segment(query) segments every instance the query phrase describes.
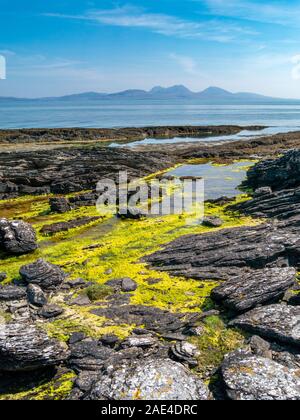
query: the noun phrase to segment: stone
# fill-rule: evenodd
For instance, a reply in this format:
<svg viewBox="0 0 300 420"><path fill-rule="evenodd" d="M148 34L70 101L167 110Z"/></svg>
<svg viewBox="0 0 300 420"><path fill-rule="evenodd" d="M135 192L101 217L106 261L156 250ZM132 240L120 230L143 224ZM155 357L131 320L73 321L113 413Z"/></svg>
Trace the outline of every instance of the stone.
<svg viewBox="0 0 300 420"><path fill-rule="evenodd" d="M39 311L38 315L46 319L54 318L59 316L64 313L64 309L57 305L53 304L49 304L49 305L42 306L44 307Z"/></svg>
<svg viewBox="0 0 300 420"><path fill-rule="evenodd" d="M255 198L267 195L271 195L272 193L272 189L270 187L266 186L267 187L263 187L256 189L253 195Z"/></svg>
<svg viewBox="0 0 300 420"><path fill-rule="evenodd" d="M76 371L76 372L80 372L85 370L92 371L100 371L104 364L108 359L114 355L115 351L111 348L103 345L99 342L89 339L79 341L74 344L70 346L71 352L69 363L70 367Z"/></svg>
<svg viewBox="0 0 300 420"><path fill-rule="evenodd" d="M20 255L30 253L36 250L38 246L37 243L35 230L33 229L31 225L22 221L10 221L6 219L2 218L0 221L0 247L5 251L10 254L16 255Z"/></svg>
<svg viewBox="0 0 300 420"><path fill-rule="evenodd" d="M147 360L133 361L121 364L115 369L106 371L93 386L89 396L89 400L100 400L104 399L113 400L163 400L167 401L180 400L209 400L209 392L205 384L182 365L169 359L145 359Z"/></svg>
<svg viewBox="0 0 300 420"><path fill-rule="evenodd" d="M136 290L138 286L136 282L130 278L125 278L122 280L121 289L124 292L132 292Z"/></svg>
<svg viewBox="0 0 300 420"><path fill-rule="evenodd" d="M0 371L10 372L29 371L57 365L66 360L68 356L67 346L55 339L50 339L44 331L33 324L27 323L12 323L10 324L0 325Z"/></svg>
<svg viewBox="0 0 300 420"><path fill-rule="evenodd" d="M264 338L280 342L281 343L300 347L300 308L296 306L292 306L276 304L268 306L256 308L242 315L230 322L229 326L240 328Z"/></svg>
<svg viewBox="0 0 300 420"><path fill-rule="evenodd" d="M237 312L243 312L265 303L278 301L282 297L284 296L285 292L295 284L296 280L296 270L293 268L269 268L262 270L252 270L251 272L232 278L213 290L211 296L215 301L224 305L225 307Z"/></svg>
<svg viewBox="0 0 300 420"><path fill-rule="evenodd" d="M98 220L102 220L103 218L99 216L97 217L86 217L73 220L66 222L55 223L50 225L46 225L41 228L40 232L45 235L53 235L60 232L67 232L68 230L78 228L94 222Z"/></svg>
<svg viewBox="0 0 300 420"><path fill-rule="evenodd" d="M44 306L47 302L47 299L42 289L38 286L33 284L29 284L27 288L27 294L28 300L32 305L40 307Z"/></svg>
<svg viewBox="0 0 300 420"><path fill-rule="evenodd" d="M86 306L91 305L91 301L87 295L82 294L70 300L68 304L71 306Z"/></svg>
<svg viewBox="0 0 300 420"><path fill-rule="evenodd" d="M66 275L59 267L48 262L42 259L40 259L35 262L31 264L23 266L20 270L20 274L22 278L26 283L30 284L34 284L40 286L44 290L52 290L56 288L62 284L66 276Z"/></svg>
<svg viewBox="0 0 300 420"><path fill-rule="evenodd" d="M27 295L26 294L26 289L18 286L8 285L4 285L6 286L0 286L0 302L3 301L13 301L17 300L26 299Z"/></svg>
<svg viewBox="0 0 300 420"><path fill-rule="evenodd" d="M127 219L138 220L142 219L148 216L148 213L145 211L141 209L134 207L130 207L126 210L128 211L118 211L117 216L118 217L123 219Z"/></svg>
<svg viewBox="0 0 300 420"><path fill-rule="evenodd" d="M300 378L297 370L290 369L269 359L252 355L244 351L238 351L227 356L224 361L222 367L222 377L225 384L227 394L230 399L235 400L300 400Z"/></svg>
<svg viewBox="0 0 300 420"><path fill-rule="evenodd" d="M223 220L217 217L212 217L208 216L203 218L202 225L208 227L217 228L222 226L224 222L223 221Z"/></svg>
<svg viewBox="0 0 300 420"><path fill-rule="evenodd" d="M258 336L252 336L249 341L249 345L253 354L266 358L273 360L272 359L272 355L271 344L260 337Z"/></svg>
<svg viewBox="0 0 300 420"><path fill-rule="evenodd" d="M56 197L54 198L50 198L49 201L51 212L56 213L60 213L62 214L67 212L71 210L71 206L69 201L67 198L61 197Z"/></svg>
<svg viewBox="0 0 300 420"><path fill-rule="evenodd" d="M131 336L129 337L121 343L122 348L135 347L147 348L150 347L158 345L158 341L156 337L146 335L142 335L138 336Z"/></svg>
<svg viewBox="0 0 300 420"><path fill-rule="evenodd" d="M74 334L73 332L69 339L69 344L72 345L84 340L86 337L86 335L82 332L75 332Z"/></svg>
<svg viewBox="0 0 300 420"><path fill-rule="evenodd" d="M6 273L0 273L0 282L2 282L7 279L7 277Z"/></svg>
<svg viewBox="0 0 300 420"><path fill-rule="evenodd" d="M118 342L119 344L119 339L116 335L110 334L106 334L101 337L100 342L104 345L108 345L106 346L114 347Z"/></svg>
<svg viewBox="0 0 300 420"><path fill-rule="evenodd" d="M197 346L185 341L177 341L171 348L171 353L172 357L181 362L186 363L190 366L195 368L198 364L198 363L196 359L200 354L199 350L198 350Z"/></svg>

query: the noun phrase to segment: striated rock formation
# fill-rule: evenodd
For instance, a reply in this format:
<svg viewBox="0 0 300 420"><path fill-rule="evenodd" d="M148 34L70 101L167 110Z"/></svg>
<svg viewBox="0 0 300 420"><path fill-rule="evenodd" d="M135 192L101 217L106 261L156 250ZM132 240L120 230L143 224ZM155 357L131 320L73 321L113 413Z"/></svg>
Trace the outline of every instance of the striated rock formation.
<svg viewBox="0 0 300 420"><path fill-rule="evenodd" d="M40 286L44 290L51 290L61 285L67 275L57 266L49 263L42 259L38 259L35 263L31 264L21 267L20 272L21 277L26 283L30 284L34 284Z"/></svg>
<svg viewBox="0 0 300 420"><path fill-rule="evenodd" d="M281 343L300 347L300 307L275 304L264 307L259 307L241 316L230 322L230 326L241 328L251 333L258 335L267 339L273 340Z"/></svg>
<svg viewBox="0 0 300 420"><path fill-rule="evenodd" d="M238 351L227 356L222 366L222 377L225 384L227 394L230 399L235 400L300 400L300 378L297 370L288 368L269 359L253 355L243 351Z"/></svg>
<svg viewBox="0 0 300 420"><path fill-rule="evenodd" d="M150 359L148 360L136 361L121 364L117 369L111 371L107 370L99 379L95 384L90 392L89 399L94 400L108 399L109 400L205 400L209 400L209 391L203 382L180 364L167 359Z"/></svg>
<svg viewBox="0 0 300 420"><path fill-rule="evenodd" d="M24 299L26 298L26 290L27 289L16 286L11 285L8 285L4 286L0 286L0 302L3 301L11 301L15 300Z"/></svg>
<svg viewBox="0 0 300 420"><path fill-rule="evenodd" d="M57 365L68 358L68 354L67 347L63 344L56 340L49 338L45 332L33 324L15 323L0 325L0 371L13 372L33 370Z"/></svg>
<svg viewBox="0 0 300 420"><path fill-rule="evenodd" d="M68 222L62 222L43 226L40 231L43 234L48 235L52 235L61 232L65 232L71 229L78 228L98 220L102 220L102 217L86 217L78 219L72 220Z"/></svg>
<svg viewBox="0 0 300 420"><path fill-rule="evenodd" d="M253 270L240 276L234 277L225 282L214 290L211 295L214 300L222 304L229 309L239 312L243 312L253 308L258 305L273 301L279 300L284 294L284 293L294 285L296 280L296 270L293 268L269 268L262 270Z"/></svg>
<svg viewBox="0 0 300 420"><path fill-rule="evenodd" d="M40 307L44 306L47 302L47 299L45 294L41 288L37 285L33 284L29 284L27 288L27 293L28 301L33 305Z"/></svg>
<svg viewBox="0 0 300 420"><path fill-rule="evenodd" d="M37 249L36 234L34 230L31 225L22 221L10 221L6 219L0 219L0 248L9 253L17 255L29 253Z"/></svg>

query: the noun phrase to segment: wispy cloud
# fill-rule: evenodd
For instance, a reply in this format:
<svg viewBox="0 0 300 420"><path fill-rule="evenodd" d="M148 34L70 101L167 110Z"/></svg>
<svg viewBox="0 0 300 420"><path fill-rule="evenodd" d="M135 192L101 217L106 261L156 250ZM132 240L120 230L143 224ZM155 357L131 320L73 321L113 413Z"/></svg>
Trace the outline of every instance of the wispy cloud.
<svg viewBox="0 0 300 420"><path fill-rule="evenodd" d="M299 27L300 17L300 6L299 2L290 1L273 2L273 4L259 1L239 0L193 0L203 3L207 6L209 12L215 15L242 19L251 21L284 25L291 25Z"/></svg>
<svg viewBox="0 0 300 420"><path fill-rule="evenodd" d="M241 36L241 34L250 35L255 35L256 33L244 27L233 24L221 22L217 20L213 20L206 22L187 20L171 15L156 13L150 13L141 8L130 6L124 6L113 9L97 10L88 11L84 14L80 15L67 15L51 13L45 14L48 16L63 18L75 19L92 21L104 25L132 28L142 28L166 36L174 36L187 39L202 39L219 42L229 42Z"/></svg>
<svg viewBox="0 0 300 420"><path fill-rule="evenodd" d="M199 73L197 68L197 64L195 60L193 58L186 56L176 54L172 53L169 57L177 63L183 69L185 73L192 75L195 75Z"/></svg>

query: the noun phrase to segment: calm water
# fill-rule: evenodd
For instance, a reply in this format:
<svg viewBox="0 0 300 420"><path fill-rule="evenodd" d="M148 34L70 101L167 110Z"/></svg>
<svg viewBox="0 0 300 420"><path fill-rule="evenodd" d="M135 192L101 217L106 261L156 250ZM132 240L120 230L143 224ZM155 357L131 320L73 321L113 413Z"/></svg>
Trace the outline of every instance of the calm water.
<svg viewBox="0 0 300 420"><path fill-rule="evenodd" d="M251 125L256 124L269 126L293 128L300 127L300 105L203 105L178 103L173 105L158 102L150 104L140 103L122 103L116 104L87 102L74 105L67 103L44 102L40 103L0 104L0 128L36 128L71 127L114 127L164 125L220 125L224 124Z"/></svg>

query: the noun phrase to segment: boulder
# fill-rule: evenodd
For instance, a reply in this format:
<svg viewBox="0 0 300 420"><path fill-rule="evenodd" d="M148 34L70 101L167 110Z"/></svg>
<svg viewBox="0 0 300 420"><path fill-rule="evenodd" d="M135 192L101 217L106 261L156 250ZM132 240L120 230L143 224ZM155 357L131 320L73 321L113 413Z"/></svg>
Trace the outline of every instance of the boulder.
<svg viewBox="0 0 300 420"><path fill-rule="evenodd" d="M4 286L0 286L0 302L3 301L13 301L17 300L26 299L26 289L18 286L11 285L8 285Z"/></svg>
<svg viewBox="0 0 300 420"><path fill-rule="evenodd" d="M197 346L185 341L177 341L171 348L171 355L177 360L184 363L187 363L189 366L194 367L198 364L196 359L199 355L200 353L197 347Z"/></svg>
<svg viewBox="0 0 300 420"><path fill-rule="evenodd" d="M121 289L124 292L132 292L136 290L138 286L136 282L130 278L125 278L122 280Z"/></svg>
<svg viewBox="0 0 300 420"><path fill-rule="evenodd" d="M264 307L259 307L250 311L231 321L229 325L233 327L237 327L245 330L249 332L260 336L264 338L277 341L281 343L292 345L300 347L300 307L276 304Z"/></svg>
<svg viewBox="0 0 300 420"><path fill-rule="evenodd" d="M106 360L113 356L115 352L112 348L102 345L102 343L90 339L86 339L73 343L70 348L71 350L71 355L69 360L69 364L71 368L78 372L86 370L91 371L99 371L103 367Z"/></svg>
<svg viewBox="0 0 300 420"><path fill-rule="evenodd" d="M67 198L61 197L57 197L55 198L50 198L49 201L51 212L56 213L60 213L62 214L67 212L71 210L71 206L69 201Z"/></svg>
<svg viewBox="0 0 300 420"><path fill-rule="evenodd" d="M9 253L15 255L19 255L28 253L32 252L37 249L36 233L35 232L31 225L22 221L10 221L6 219L0 219L0 248Z"/></svg>
<svg viewBox="0 0 300 420"><path fill-rule="evenodd" d="M40 307L44 306L47 302L47 299L43 291L38 285L30 284L29 284L27 288L27 294L28 300L32 305Z"/></svg>
<svg viewBox="0 0 300 420"><path fill-rule="evenodd" d="M254 270L232 278L213 290L211 297L219 303L232 310L238 312L243 312L253 308L258 305L272 301L274 302L284 296L285 292L295 284L296 280L296 270L293 268L269 268L262 270Z"/></svg>
<svg viewBox="0 0 300 420"><path fill-rule="evenodd" d="M223 220L217 217L212 217L208 216L203 218L202 225L207 227L216 228L221 227L223 224L224 223Z"/></svg>
<svg viewBox="0 0 300 420"><path fill-rule="evenodd" d="M205 384L182 365L169 359L147 359L145 360L132 361L121 364L115 369L108 369L93 386L89 398L92 400L100 400L104 399L113 400L178 400L209 400L209 392Z"/></svg>
<svg viewBox="0 0 300 420"><path fill-rule="evenodd" d="M43 307L39 312L39 316L40 316L47 319L54 318L59 316L65 311L59 306L54 304L50 304L48 305L44 305Z"/></svg>
<svg viewBox="0 0 300 420"><path fill-rule="evenodd" d="M300 400L300 378L297 370L290 369L269 359L253 355L241 350L227 356L224 361L222 367L222 377L225 384L227 394L230 399L235 400Z"/></svg>
<svg viewBox="0 0 300 420"><path fill-rule="evenodd" d="M33 324L21 323L0 325L0 371L10 372L29 371L57 365L66 360L68 356L67 346L64 344L54 339L50 339L44 331Z"/></svg>
<svg viewBox="0 0 300 420"><path fill-rule="evenodd" d="M61 285L64 280L66 275L59 267L48 262L42 259L40 259L35 262L31 264L21 267L20 272L21 277L26 283L30 284L34 284L40 286L44 290L52 290L56 288Z"/></svg>

